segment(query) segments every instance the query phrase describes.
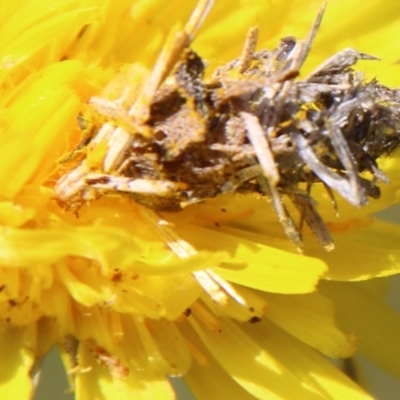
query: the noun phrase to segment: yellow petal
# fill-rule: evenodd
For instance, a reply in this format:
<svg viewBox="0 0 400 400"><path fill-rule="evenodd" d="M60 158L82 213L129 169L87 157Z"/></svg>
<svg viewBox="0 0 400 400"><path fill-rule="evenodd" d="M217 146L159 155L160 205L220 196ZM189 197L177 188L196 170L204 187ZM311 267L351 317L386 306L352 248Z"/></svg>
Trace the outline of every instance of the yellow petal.
<svg viewBox="0 0 400 400"><path fill-rule="evenodd" d="M323 399L338 400L372 400L372 397L363 391L357 384L352 381L339 370L312 348L300 342L267 320L262 320L260 324L254 325L247 324L243 326L243 330L260 346L279 362L284 365L302 382L305 387L311 388L320 394ZM299 397L295 396L284 397L285 400Z"/></svg>
<svg viewBox="0 0 400 400"><path fill-rule="evenodd" d="M3 384L0 384L0 399L13 399L30 400L33 390L33 385L30 377L30 373L35 360L35 356L32 350L26 347L25 338L26 328L17 328L3 325L0 331L0 360L3 360L0 364L0 380Z"/></svg>
<svg viewBox="0 0 400 400"><path fill-rule="evenodd" d="M254 397L241 387L223 367L217 362L212 354L202 342L193 330L186 324L180 324L180 328L192 351L194 361L189 371L185 374L184 379L188 384L196 399L201 400L217 399L222 400L254 400Z"/></svg>
<svg viewBox="0 0 400 400"><path fill-rule="evenodd" d="M219 317L229 317L237 321L244 322L250 322L250 323L259 321L263 316L267 307L266 301L255 290L247 289L243 286L235 285L230 285L235 292L234 295L237 295L239 299L232 297L228 297L227 301L221 304L215 303L210 297L205 294L201 297L204 302L215 315Z"/></svg>
<svg viewBox="0 0 400 400"><path fill-rule="evenodd" d="M144 349L145 356L144 360L149 364L142 366L162 375L169 375L176 376L185 373L189 367L191 362L191 358L186 346L182 341L178 332L174 328L172 323L166 323L170 325L165 331L165 340L169 337L180 338L179 343L184 346L174 355L172 353L177 350L173 343L166 343L162 345L161 337L164 333L163 331L156 333L157 328L163 326L163 322L150 321L145 323L138 321L133 321L137 336ZM130 361L135 358L133 351L130 349L125 353ZM125 350L130 345L131 337L127 336ZM168 345L171 348L167 349Z"/></svg>
<svg viewBox="0 0 400 400"><path fill-rule="evenodd" d="M18 205L10 201L2 201L0 204L0 223L4 225L5 224L15 227L21 226L29 220L33 219L36 215L35 209L33 207L29 207L25 208Z"/></svg>
<svg viewBox="0 0 400 400"><path fill-rule="evenodd" d="M85 7L79 6L80 1L74 0L61 0L56 4L50 0L46 0L41 3L39 9L37 3L33 2L28 3L24 2L12 13L2 27L0 34L0 60L3 67L0 76L0 81L3 81L8 74L19 65L28 59L39 55L42 57L35 60L37 65L42 65L49 62L59 60L65 55L58 52L57 47L53 46L45 49L46 51L41 54L38 52L48 44L66 34L70 34L68 41L74 40L79 31L84 25L99 19L99 8L93 5L99 2L94 0ZM26 76L28 71L24 71Z"/></svg>
<svg viewBox="0 0 400 400"><path fill-rule="evenodd" d="M110 287L108 279L98 274L94 268L87 268L83 265L79 265L86 270L79 274L78 267L76 273L77 277L73 272L65 263L58 263L56 272L57 272L60 281L64 284L67 291L74 300L83 305L89 307L99 303L102 301L106 301L112 298L114 290ZM90 275L91 281L89 286L85 281L86 276L84 275ZM83 282L82 279L82 274L83 276Z"/></svg>
<svg viewBox="0 0 400 400"><path fill-rule="evenodd" d="M203 328L195 319L190 318L191 325L203 342L221 365L233 379L255 397L261 399L282 399L315 400L324 398L315 391L311 389L293 374L290 363L286 364L282 363L270 353L268 349L262 346L253 339L253 335L249 336L235 323L229 320L219 320L221 331L213 332ZM286 352L286 348L279 346L279 351Z"/></svg>
<svg viewBox="0 0 400 400"><path fill-rule="evenodd" d="M76 327L72 330L73 334L79 341L83 342L93 340L100 346L110 351L112 350L119 340L119 329L115 336L115 333L110 328L109 310L98 307L84 307L74 303L74 312Z"/></svg>
<svg viewBox="0 0 400 400"><path fill-rule="evenodd" d="M0 173L1 192L4 197L11 198L17 194L29 180L41 184L45 178L55 171L54 161L65 151L66 144L64 140L60 140L60 128L70 132L76 124L75 118L81 106L78 98L69 86L78 83L78 76L86 74L82 64L74 61L52 65L39 73L33 74L23 86L10 93L7 100L10 104L4 113L2 124L6 125L7 129L2 135L3 145L0 152L3 166ZM82 85L86 88L90 85ZM20 118L23 112L24 117Z"/></svg>
<svg viewBox="0 0 400 400"><path fill-rule="evenodd" d="M72 303L72 299L62 282L56 281L51 288L42 290L38 302L41 306L42 311L44 315L48 316L55 326L55 327L50 324L49 331L50 339L55 333L61 337L74 331L75 327L74 319L72 314L73 312L71 304ZM53 333L53 328L57 332Z"/></svg>
<svg viewBox="0 0 400 400"><path fill-rule="evenodd" d="M41 358L45 356L50 350L54 345L54 344L58 342L60 337L65 336L67 331L60 332L60 329L54 318L49 318L43 317L37 322L35 327L37 331L36 338L36 349L35 354L37 358Z"/></svg>
<svg viewBox="0 0 400 400"><path fill-rule="evenodd" d="M359 280L370 279L376 277L393 275L400 273L400 252L399 248L400 234L398 225L392 224L377 220L366 221L363 220L359 221L351 221L346 224L342 224L332 225L333 236L335 243L335 251L327 253L322 250L314 243L309 242L306 246L307 250L307 254L325 261L328 265L329 269L325 277L327 279L347 281L352 280Z"/></svg>
<svg viewBox="0 0 400 400"><path fill-rule="evenodd" d="M116 299L115 309L121 312L133 312L140 316L144 316L157 319L164 317L170 320L178 318L201 294L202 289L191 275L187 274L171 274L167 276L142 276L129 282L120 285L120 298Z"/></svg>
<svg viewBox="0 0 400 400"><path fill-rule="evenodd" d="M100 365L92 353L82 344L79 348L78 358L82 372L78 373L76 379L76 400L106 400L110 399L121 400L130 400L134 399L143 400L152 400L156 399L165 400L174 400L175 396L174 392L167 380L163 375L153 372L151 368L147 368L143 370L130 370L128 374L125 378L112 377L107 369L106 365Z"/></svg>
<svg viewBox="0 0 400 400"><path fill-rule="evenodd" d="M194 228L190 227L184 230L180 228L181 236L200 249L219 251L219 249L224 249L230 253L236 263L243 263L247 267L235 270L226 268L216 267L215 270L220 276L229 281L260 290L279 293L307 293L315 290L315 286L320 278L324 274L326 266L321 260L281 250L273 246L276 239L272 237L267 238L260 235L238 230L228 229L217 231L198 227ZM269 245L263 243L271 243Z"/></svg>
<svg viewBox="0 0 400 400"><path fill-rule="evenodd" d="M357 335L359 352L375 364L384 369L398 378L400 378L400 363L398 355L400 354L400 343L398 339L400 334L400 319L398 314L387 306L368 289L364 289L364 282L353 283L335 282L322 282L320 286L321 292L335 302L337 319L340 326L348 330L353 330Z"/></svg>
<svg viewBox="0 0 400 400"><path fill-rule="evenodd" d="M58 229L26 229L4 228L0 233L1 240L0 247L0 262L10 266L18 266L39 263L46 259L47 264L57 261L67 256L78 256L98 261L106 269L111 269L116 267L123 268L131 267L133 272L142 273L168 274L172 272L187 271L208 267L210 263L219 262L224 254L201 252L189 260L180 260L168 251L157 254L157 258L152 254L147 258L140 242L129 233L118 228L108 227L68 227L64 225ZM20 247L24 247L24 252L19 252Z"/></svg>
<svg viewBox="0 0 400 400"><path fill-rule="evenodd" d="M187 372L190 368L192 363L191 357L184 339L174 323L163 319L156 321L148 321L147 326L149 330L158 350L169 367L167 370L168 376L180 376Z"/></svg>
<svg viewBox="0 0 400 400"><path fill-rule="evenodd" d="M47 117L47 119L40 121L43 125L40 132L36 133L34 124L29 126L30 118L19 116L20 120L28 124L21 124L11 137L7 137L3 142L0 154L2 158L2 168L0 176L1 188L1 195L7 198L13 198L35 174L39 175L36 179L43 181L41 168L46 168L45 178L49 173L49 168L55 167L47 162L42 166L44 152L49 152L53 145L59 141L58 130L60 126L65 126L70 120L71 115L78 111L78 102L71 92L62 88L58 90L50 93L42 94L41 102L33 104L27 112L29 117L33 115L29 113L36 113ZM28 143L26 137L17 133L19 129L29 129L28 126L33 130L30 130L31 136ZM55 103L58 108L52 112L52 117L48 114L51 105L52 110ZM43 108L47 108L47 113ZM34 120L39 120L36 116Z"/></svg>
<svg viewBox="0 0 400 400"><path fill-rule="evenodd" d="M356 349L355 344L355 337L351 335L347 335L337 328L334 313L334 303L317 293L302 295L282 295L267 293L260 293L261 297L265 298L268 303L267 318L295 337L325 354L331 357L340 357L344 358L353 355Z"/></svg>

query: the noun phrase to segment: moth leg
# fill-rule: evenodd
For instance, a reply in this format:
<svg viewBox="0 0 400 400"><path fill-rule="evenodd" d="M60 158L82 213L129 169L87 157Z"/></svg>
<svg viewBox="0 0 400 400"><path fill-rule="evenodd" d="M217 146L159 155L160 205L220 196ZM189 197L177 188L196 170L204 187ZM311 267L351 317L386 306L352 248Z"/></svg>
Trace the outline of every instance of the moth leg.
<svg viewBox="0 0 400 400"><path fill-rule="evenodd" d="M324 182L322 182L327 193L331 201L332 206L335 211L336 217L339 217L339 211L338 206L334 193L330 187Z"/></svg>
<svg viewBox="0 0 400 400"><path fill-rule="evenodd" d="M305 219L305 212L304 210L300 210L300 219L298 224L298 228L301 233L303 230ZM309 181L308 180L306 190L304 191L308 194L306 195L310 195L312 186L312 183Z"/></svg>
<svg viewBox="0 0 400 400"><path fill-rule="evenodd" d="M186 185L183 183L165 180L133 179L130 177L106 175L99 173L89 173L84 178L84 182L91 187L101 190L123 192L166 197L172 197L186 189Z"/></svg>
<svg viewBox="0 0 400 400"><path fill-rule="evenodd" d="M294 242L300 252L302 243L301 236L293 221L282 202L282 198L276 186L280 178L278 169L276 164L266 135L261 126L257 117L247 112L239 112L245 124L249 140L253 147L261 169L262 174L259 174L257 178L259 185L266 196L271 202L281 224L283 225L285 232L291 241Z"/></svg>
<svg viewBox="0 0 400 400"><path fill-rule="evenodd" d="M245 124L248 139L252 145L264 175L268 180L272 186L276 186L280 178L278 169L272 153L271 148L265 133L257 117L249 112L240 112L240 116Z"/></svg>
<svg viewBox="0 0 400 400"><path fill-rule="evenodd" d="M282 197L278 190L275 186L270 185L269 181L262 175L260 174L257 178L258 183L262 191L265 195L268 201L272 206L277 216L279 221L283 227L285 233L289 239L289 240L293 242L300 253L302 252L302 239L301 234L282 201Z"/></svg>
<svg viewBox="0 0 400 400"><path fill-rule="evenodd" d="M324 222L319 213L317 212L315 203L311 197L306 193L296 192L289 195L293 203L300 213L302 218L311 229L319 242L323 246L326 251L331 251L334 247L334 243Z"/></svg>
<svg viewBox="0 0 400 400"><path fill-rule="evenodd" d="M353 203L359 206L367 203L367 195L361 179L359 175L359 170L348 143L342 133L341 128L351 117L356 112L358 108L368 103L368 97L363 96L355 99L343 102L339 105L330 118L326 123L329 138L338 158L342 164L346 172L351 190L351 195L353 198ZM347 119L344 118L345 115Z"/></svg>
<svg viewBox="0 0 400 400"><path fill-rule="evenodd" d="M330 169L320 161L306 138L299 133L293 131L292 137L298 148L300 156L305 163L319 178L322 181L328 186L334 189L345 199L352 205L359 206L363 204L367 201L365 195L360 198L357 194L358 190L356 190L356 194L351 182L344 176L335 172Z"/></svg>
<svg viewBox="0 0 400 400"><path fill-rule="evenodd" d="M237 182L236 182L238 187L239 186L245 182L246 182L257 177L261 174L263 173L263 171L260 165L256 164L255 164L242 169L241 170L237 172L236 176Z"/></svg>
<svg viewBox="0 0 400 400"><path fill-rule="evenodd" d="M348 145L340 129L334 121L328 123L328 132L333 147L337 154L340 161L345 169L350 190L350 194L353 199L353 203L359 205L363 205L367 203L367 198L363 189L358 173L358 169L354 161Z"/></svg>
<svg viewBox="0 0 400 400"><path fill-rule="evenodd" d="M238 171L235 175L235 179L228 180L222 185L220 189L220 193L232 193L236 191L242 184L251 180L259 176L262 172L262 168L257 164L255 164L244 168Z"/></svg>

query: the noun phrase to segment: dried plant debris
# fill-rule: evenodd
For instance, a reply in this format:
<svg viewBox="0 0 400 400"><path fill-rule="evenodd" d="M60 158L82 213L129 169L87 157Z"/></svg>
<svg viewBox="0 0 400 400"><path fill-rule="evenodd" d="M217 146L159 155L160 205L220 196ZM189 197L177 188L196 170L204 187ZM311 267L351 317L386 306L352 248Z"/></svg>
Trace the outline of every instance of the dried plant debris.
<svg viewBox="0 0 400 400"><path fill-rule="evenodd" d="M99 165L80 160L80 164L60 179L56 187L57 197L71 207L109 192L126 192L137 202L155 211L178 211L190 204L203 201L225 193L258 193L265 196L274 209L287 235L297 246L301 246L301 226L305 223L310 227L322 245L329 251L334 245L310 193L314 183L323 183L333 199L333 190L356 207L365 205L370 197L376 199L380 196L379 183L389 181L376 162L379 157L388 155L400 145L400 91L384 87L375 80L366 81L362 74L353 70L356 61L376 59L352 49L346 49L332 56L305 78L297 79L323 15L322 9L307 39L299 42L293 37L283 38L274 50L255 51L258 29L250 28L240 57L217 69L208 80L204 78L205 62L188 47L211 2L201 1L183 31L169 38L153 70L134 104L128 109L121 106L122 102L94 98L89 102L105 123L93 131L86 129L85 146L91 153L106 143L106 149ZM295 223L283 203L289 199L299 211L300 221Z"/></svg>

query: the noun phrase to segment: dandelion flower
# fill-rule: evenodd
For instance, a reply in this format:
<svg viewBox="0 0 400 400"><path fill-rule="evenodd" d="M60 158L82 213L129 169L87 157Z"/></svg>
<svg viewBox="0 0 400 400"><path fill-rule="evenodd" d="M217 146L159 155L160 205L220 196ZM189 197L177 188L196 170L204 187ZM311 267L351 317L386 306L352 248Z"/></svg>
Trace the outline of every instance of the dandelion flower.
<svg viewBox="0 0 400 400"><path fill-rule="evenodd" d="M76 399L175 399L168 377L182 376L198 399L371 399L370 395L324 358L346 358L358 351L399 378L400 370L398 362L400 318L381 302L381 294L370 279L399 273L398 228L368 216L396 202L399 184L397 152L379 161L379 166L392 183L381 186L381 198L358 210L338 198L339 218L323 185L314 185L313 196L319 204L318 209L335 242L335 250L327 254L304 227L304 255L297 252L263 197L249 194L227 194L159 216L119 190L77 205L60 201L55 192L56 184L81 162L93 171L101 167L109 149L100 141L93 147L93 133L109 123L125 128L118 115L99 117L87 102L103 96L125 108L136 100L170 31L180 32L196 5L196 1L136 0L109 2L104 0L6 1L1 2L0 56L1 108L0 191L0 353L1 399L31 399L41 359L53 346L58 344ZM306 37L321 2L220 1L216 4L193 42L193 48L207 63L210 71L239 56L248 26L261 26L259 44L264 48L275 48L280 36ZM349 44L386 61L361 67L387 84L395 83L392 37L397 37L400 7L391 2L367 5L356 0L332 0L304 68L305 73ZM358 9L357 19L350 12L343 16L343 10Z"/></svg>

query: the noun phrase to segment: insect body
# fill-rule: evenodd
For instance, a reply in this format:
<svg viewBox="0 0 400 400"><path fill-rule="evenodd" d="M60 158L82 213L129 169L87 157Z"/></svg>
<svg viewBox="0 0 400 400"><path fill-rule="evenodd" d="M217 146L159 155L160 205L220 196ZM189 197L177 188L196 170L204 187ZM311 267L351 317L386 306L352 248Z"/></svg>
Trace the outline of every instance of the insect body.
<svg viewBox="0 0 400 400"><path fill-rule="evenodd" d="M135 201L156 211L178 211L188 205L230 192L261 193L269 199L289 238L300 247L301 239L299 229L284 206L284 197L289 198L300 212L301 219L310 226L323 246L329 250L333 245L325 224L317 211L309 190L314 183L322 182L331 194L331 188L356 207L366 204L369 197L379 198L378 181L387 182L386 176L377 166L377 158L393 151L399 145L400 99L398 91L386 88L375 81L367 82L351 68L359 60L375 58L351 49L345 49L324 62L306 78L295 80L306 57L322 17L322 10L307 39L303 42L287 37L272 51L255 51L257 29L250 30L241 56L215 71L209 80L204 79L204 62L189 47L192 34L210 6L210 2L201 1L183 32L167 43L149 79L130 110L123 109L118 103L99 98L90 99L92 106L108 120L92 137L88 146L95 149L106 142L107 148L100 166L92 166L85 160L76 168L61 178L56 187L56 193L61 200L71 203L89 200L103 193L113 191L129 193ZM365 171L370 173L370 179L360 176Z"/></svg>

